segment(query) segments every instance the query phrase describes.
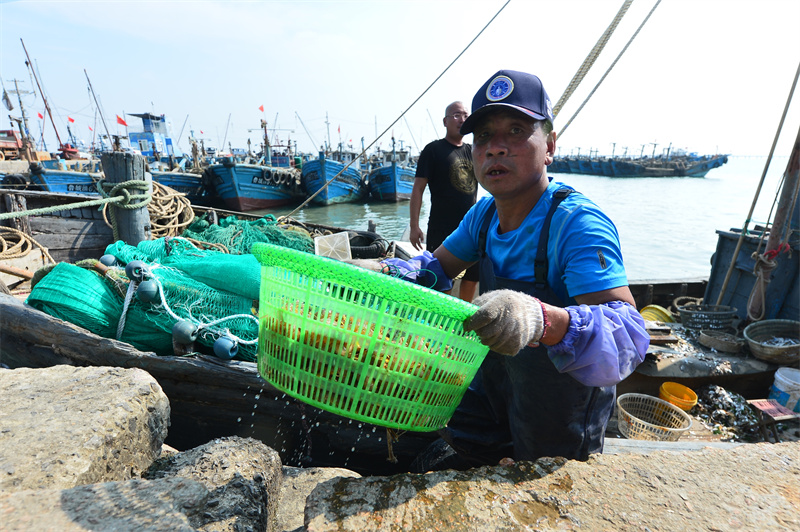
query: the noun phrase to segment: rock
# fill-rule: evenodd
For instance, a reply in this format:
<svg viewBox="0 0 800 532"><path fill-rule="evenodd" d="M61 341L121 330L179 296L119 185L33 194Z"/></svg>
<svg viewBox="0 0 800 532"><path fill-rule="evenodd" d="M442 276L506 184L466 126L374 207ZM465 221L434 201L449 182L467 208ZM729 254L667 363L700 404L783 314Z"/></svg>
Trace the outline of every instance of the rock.
<svg viewBox="0 0 800 532"><path fill-rule="evenodd" d="M24 490L0 495L0 514L2 521L0 528L5 531L31 531L56 530L60 532L96 530L143 531L153 532L194 531L191 521L196 520L205 510L209 496L208 490L199 482L181 478L172 478L153 481L134 480L94 484L67 489Z"/></svg>
<svg viewBox="0 0 800 532"><path fill-rule="evenodd" d="M0 381L0 492L50 488L60 489L101 482L131 479L147 468L159 454L167 434L170 412L168 399L155 379L143 370L106 367L55 366L50 368L4 370Z"/></svg>
<svg viewBox="0 0 800 532"><path fill-rule="evenodd" d="M307 498L304 521L308 532L331 531L422 530L454 531L575 529L628 531L697 529L702 530L800 530L800 516L796 510L800 501L800 442L778 444L752 444L725 450L711 448L687 453L657 452L646 455L595 455L586 462L546 459L503 467L485 467L462 472L452 470L415 475L411 474L357 479L339 478L320 484Z"/></svg>
<svg viewBox="0 0 800 532"><path fill-rule="evenodd" d="M361 478L360 474L347 469L335 468L302 468L283 466L283 482L278 509L277 530L281 532L301 532L304 524L303 520L306 498L316 486L323 482L336 478Z"/></svg>
<svg viewBox="0 0 800 532"><path fill-rule="evenodd" d="M215 439L215 440L193 449L164 457L156 461L142 476L147 479L184 478L202 483L209 492L209 499L202 513L191 520L192 527L205 531L277 531L277 511L282 479L282 467L279 454L261 442L250 438L233 437Z"/></svg>

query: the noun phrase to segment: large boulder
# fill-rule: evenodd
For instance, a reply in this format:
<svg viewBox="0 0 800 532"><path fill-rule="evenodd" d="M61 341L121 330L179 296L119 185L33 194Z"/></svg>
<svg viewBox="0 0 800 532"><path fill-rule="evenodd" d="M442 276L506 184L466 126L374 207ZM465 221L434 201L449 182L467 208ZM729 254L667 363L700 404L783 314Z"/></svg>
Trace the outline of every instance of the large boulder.
<svg viewBox="0 0 800 532"><path fill-rule="evenodd" d="M82 485L135 478L157 458L167 434L170 416L169 401L156 380L144 370L107 367L87 367L56 366L43 369L0 370L0 488L1 492L54 488L63 489Z"/></svg>
<svg viewBox="0 0 800 532"><path fill-rule="evenodd" d="M229 437L216 439L206 444L187 451L169 455L158 460L142 475L145 479L183 478L199 482L209 491L209 498L202 513L192 520L192 525L201 531L276 531L278 502L280 495L282 476L282 464L278 453L261 442L251 438Z"/></svg>
<svg viewBox="0 0 800 532"><path fill-rule="evenodd" d="M200 521L209 501L209 492L201 483L183 478L172 478L153 481L133 480L86 485L62 490L56 489L29 490L0 494L0 530L25 532L50 530L62 532L97 530L165 532L197 530L191 523Z"/></svg>
<svg viewBox="0 0 800 532"><path fill-rule="evenodd" d="M347 469L337 468L302 468L283 466L283 480L277 517L277 530L284 532L302 532L304 523L304 512L307 496L320 484L339 477L350 478L361 478L360 474Z"/></svg>
<svg viewBox="0 0 800 532"><path fill-rule="evenodd" d="M547 459L504 466L478 468L463 472L447 471L357 479L337 478L318 485L307 498L304 522L308 532L332 531L431 530L460 532L494 530L560 530L567 529L624 531L697 529L702 530L800 530L800 514L796 511L800 500L800 442L777 444L753 444L725 450L711 448L686 453L656 452L645 455L595 455L586 462Z"/></svg>

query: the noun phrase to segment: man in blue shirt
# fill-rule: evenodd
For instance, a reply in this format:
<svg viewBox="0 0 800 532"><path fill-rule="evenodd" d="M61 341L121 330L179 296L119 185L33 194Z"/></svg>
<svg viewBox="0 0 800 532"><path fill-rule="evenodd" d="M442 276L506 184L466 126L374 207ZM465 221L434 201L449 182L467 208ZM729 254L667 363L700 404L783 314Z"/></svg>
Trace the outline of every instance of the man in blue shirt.
<svg viewBox="0 0 800 532"><path fill-rule="evenodd" d="M550 180L546 168L553 160L556 144L551 103L538 76L502 69L485 83L472 100L472 113L460 129L462 134L473 133L473 160L476 179L492 196L481 199L467 214L459 226L425 262L423 268L442 271L449 278L479 261L481 295L473 301L480 308L465 324L465 329L474 330L491 350L442 436L458 454L463 467L496 464L502 459L532 460L549 455L584 460L592 453L602 452L604 433L615 403L615 385L630 374L644 358L650 339L628 286L616 227L593 202L570 188Z"/></svg>

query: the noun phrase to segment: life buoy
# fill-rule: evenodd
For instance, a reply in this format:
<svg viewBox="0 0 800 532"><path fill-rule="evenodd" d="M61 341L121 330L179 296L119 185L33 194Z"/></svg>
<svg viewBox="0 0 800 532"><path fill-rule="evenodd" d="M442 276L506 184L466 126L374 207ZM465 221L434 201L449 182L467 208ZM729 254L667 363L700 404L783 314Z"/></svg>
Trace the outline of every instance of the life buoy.
<svg viewBox="0 0 800 532"><path fill-rule="evenodd" d="M350 244L351 254L353 258L371 259L383 257L388 249L388 242L382 237L375 233L367 231L348 231L348 235Z"/></svg>

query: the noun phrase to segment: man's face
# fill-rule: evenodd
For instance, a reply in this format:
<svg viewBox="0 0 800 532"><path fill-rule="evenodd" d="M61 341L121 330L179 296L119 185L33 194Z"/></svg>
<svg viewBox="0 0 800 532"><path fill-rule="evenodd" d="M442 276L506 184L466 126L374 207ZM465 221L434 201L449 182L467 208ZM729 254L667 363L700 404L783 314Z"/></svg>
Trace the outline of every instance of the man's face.
<svg viewBox="0 0 800 532"><path fill-rule="evenodd" d="M554 136L543 134L542 124L522 113L511 109L502 108L488 112L479 122L473 132L473 161L476 178L481 185L495 197L511 197L534 188L544 189L547 185L547 179L542 179L545 174L546 165L552 163L555 146Z"/></svg>
<svg viewBox="0 0 800 532"><path fill-rule="evenodd" d="M461 136L460 129L462 125L469 115L464 105L460 103L449 105L446 111L446 115L443 122L447 130L448 136Z"/></svg>

